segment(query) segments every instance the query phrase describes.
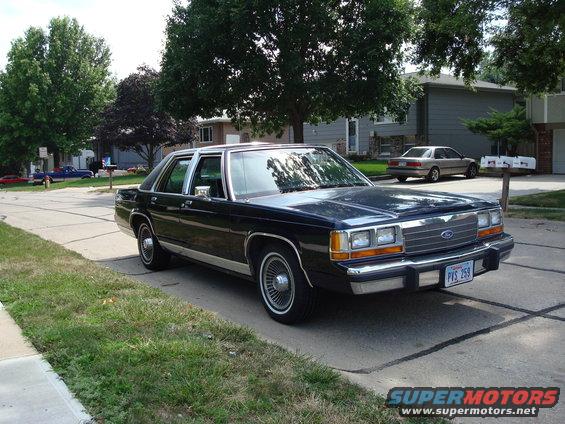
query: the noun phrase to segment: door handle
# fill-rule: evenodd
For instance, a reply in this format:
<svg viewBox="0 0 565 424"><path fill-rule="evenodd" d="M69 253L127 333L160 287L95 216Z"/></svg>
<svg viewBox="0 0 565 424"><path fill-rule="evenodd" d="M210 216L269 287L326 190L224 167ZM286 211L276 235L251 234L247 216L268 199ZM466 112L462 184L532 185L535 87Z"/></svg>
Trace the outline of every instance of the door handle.
<svg viewBox="0 0 565 424"><path fill-rule="evenodd" d="M181 209L186 208L191 206L192 202L192 200L188 200L184 202L180 205L180 207Z"/></svg>
<svg viewBox="0 0 565 424"><path fill-rule="evenodd" d="M150 200L151 203L155 203L157 201L157 197L156 196L152 196L150 199Z"/></svg>

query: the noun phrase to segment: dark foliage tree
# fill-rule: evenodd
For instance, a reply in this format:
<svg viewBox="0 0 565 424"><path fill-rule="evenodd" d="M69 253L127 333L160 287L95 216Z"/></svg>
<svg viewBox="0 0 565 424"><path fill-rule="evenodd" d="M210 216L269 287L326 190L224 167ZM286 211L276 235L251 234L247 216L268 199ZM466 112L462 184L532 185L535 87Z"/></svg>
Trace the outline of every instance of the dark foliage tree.
<svg viewBox="0 0 565 424"><path fill-rule="evenodd" d="M134 151L146 160L149 168L153 168L157 152L164 147L185 143L192 144L196 135L196 125L194 120L176 120L167 113L159 110L155 96L155 85L159 77L156 71L147 67L139 67L137 72L131 74L120 82L117 87L117 95L116 99L103 114L102 122L96 131L96 137L98 142L108 142L122 150Z"/></svg>
<svg viewBox="0 0 565 424"><path fill-rule="evenodd" d="M494 54L490 52L487 52L479 64L476 76L478 80L481 80L489 82L500 85L504 85L511 84L510 79L504 67L499 66L495 62Z"/></svg>
<svg viewBox="0 0 565 424"><path fill-rule="evenodd" d="M516 106L511 111L505 112L491 111L488 117L480 118L473 120L462 120L464 124L471 132L484 135L491 140L497 143L501 148L500 154L506 153L511 156L516 156L519 145L534 142L534 134L529 122L526 118L526 111L524 107Z"/></svg>
<svg viewBox="0 0 565 424"><path fill-rule="evenodd" d="M39 28L28 28L23 38L16 39L12 44L5 72L0 74L0 161L22 163L36 158L38 146L47 146L50 152L73 153L86 146L98 122L100 113L114 95L114 85L109 73L110 53L103 40L88 34L76 20L65 17L51 19L47 33Z"/></svg>
<svg viewBox="0 0 565 424"><path fill-rule="evenodd" d="M224 109L237 125L249 121L256 133L280 133L286 125L292 124L295 142L303 142L303 123L329 122L340 116L357 116L370 113L403 116L418 90L415 81L401 77L405 43L410 39L413 29L413 8L410 0L385 1L371 0L293 0L277 1L255 0L192 0L186 5L177 3L167 23L167 39L162 65L160 93L164 106L176 117L184 118L196 115L207 117L223 114Z"/></svg>
<svg viewBox="0 0 565 424"><path fill-rule="evenodd" d="M494 65L502 69L509 79L522 91L528 93L552 92L556 88L559 78L565 74L565 1L558 0L421 0L418 16L418 30L415 39L416 48L415 61L433 74L438 74L443 66L451 68L456 76L462 76L468 83L476 79L478 66L484 58L486 50L489 46L494 48Z"/></svg>

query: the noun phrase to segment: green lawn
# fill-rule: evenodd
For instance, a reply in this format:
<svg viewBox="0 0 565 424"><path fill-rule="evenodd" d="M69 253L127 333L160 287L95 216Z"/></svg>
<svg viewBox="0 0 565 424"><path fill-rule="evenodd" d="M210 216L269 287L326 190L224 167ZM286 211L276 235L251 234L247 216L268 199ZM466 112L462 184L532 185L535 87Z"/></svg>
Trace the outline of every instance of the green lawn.
<svg viewBox="0 0 565 424"><path fill-rule="evenodd" d="M71 181L57 182L52 183L49 190L53 190L71 187L102 187L109 186L109 178L90 178L88 179L83 179ZM19 184L7 185L4 187L0 187L0 190L13 191L45 191L45 187L42 185L34 185L27 183ZM132 184L139 184L144 180L145 176L139 175L129 175L125 176L118 176L113 178L113 185Z"/></svg>
<svg viewBox="0 0 565 424"><path fill-rule="evenodd" d="M360 171L368 177L373 176L386 175L387 161L385 160L365 160L367 161L352 162L352 165L356 167Z"/></svg>
<svg viewBox="0 0 565 424"><path fill-rule="evenodd" d="M558 190L556 191L547 192L522 196L510 197L510 204L516 205L527 206L541 207L550 208L565 208L565 190Z"/></svg>
<svg viewBox="0 0 565 424"><path fill-rule="evenodd" d="M350 383L333 370L260 339L251 330L222 320L214 314L89 261L78 254L33 235L0 223L0 299L34 345L47 359L98 422L119 423L189 422L334 423L372 423L407 422L397 417L395 411L385 407L381 398Z"/></svg>
<svg viewBox="0 0 565 424"><path fill-rule="evenodd" d="M516 218L535 219L544 219L565 221L565 190L560 190L548 192L521 196L511 197L509 201L511 205L528 206L528 208L521 208L513 207L508 211L507 216ZM550 208L561 208L562 210Z"/></svg>

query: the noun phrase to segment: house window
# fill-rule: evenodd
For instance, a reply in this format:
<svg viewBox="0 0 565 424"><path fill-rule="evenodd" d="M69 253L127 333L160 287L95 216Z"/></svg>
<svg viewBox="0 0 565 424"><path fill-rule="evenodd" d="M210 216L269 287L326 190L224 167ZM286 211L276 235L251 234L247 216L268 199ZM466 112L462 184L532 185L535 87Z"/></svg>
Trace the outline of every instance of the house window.
<svg viewBox="0 0 565 424"><path fill-rule="evenodd" d="M406 120L402 121L398 121L395 117L387 113L386 108L383 115L375 115L373 119L375 125L386 124L404 124Z"/></svg>
<svg viewBox="0 0 565 424"><path fill-rule="evenodd" d="M203 143L211 143L212 141L212 128L211 126L209 127L204 127L200 128L200 142Z"/></svg>

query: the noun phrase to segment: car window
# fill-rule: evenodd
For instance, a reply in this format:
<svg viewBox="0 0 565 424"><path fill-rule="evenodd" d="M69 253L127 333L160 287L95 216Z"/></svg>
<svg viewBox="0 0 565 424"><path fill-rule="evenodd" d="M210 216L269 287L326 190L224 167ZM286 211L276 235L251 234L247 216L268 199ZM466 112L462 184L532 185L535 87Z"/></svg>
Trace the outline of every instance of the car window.
<svg viewBox="0 0 565 424"><path fill-rule="evenodd" d="M163 189L161 191L165 193L170 193L181 194L186 173L190 162L190 158L180 158L182 159L177 159L170 169L169 173L162 185Z"/></svg>
<svg viewBox="0 0 565 424"><path fill-rule="evenodd" d="M435 148L434 157L436 159L446 159L447 157L447 155L444 148L437 148L436 150Z"/></svg>
<svg viewBox="0 0 565 424"><path fill-rule="evenodd" d="M447 155L447 158L452 159L461 159L461 155L457 152L454 150L450 148L447 148L443 150L445 150Z"/></svg>
<svg viewBox="0 0 565 424"><path fill-rule="evenodd" d="M431 149L427 148L417 147L410 149L401 156L406 157L410 157L427 158L431 157Z"/></svg>
<svg viewBox="0 0 565 424"><path fill-rule="evenodd" d="M225 198L225 192L222 180L221 161L221 157L217 156L212 157L205 157L201 158L196 169L192 185L190 191L194 196L196 187L201 186L210 186L210 197L219 198Z"/></svg>

